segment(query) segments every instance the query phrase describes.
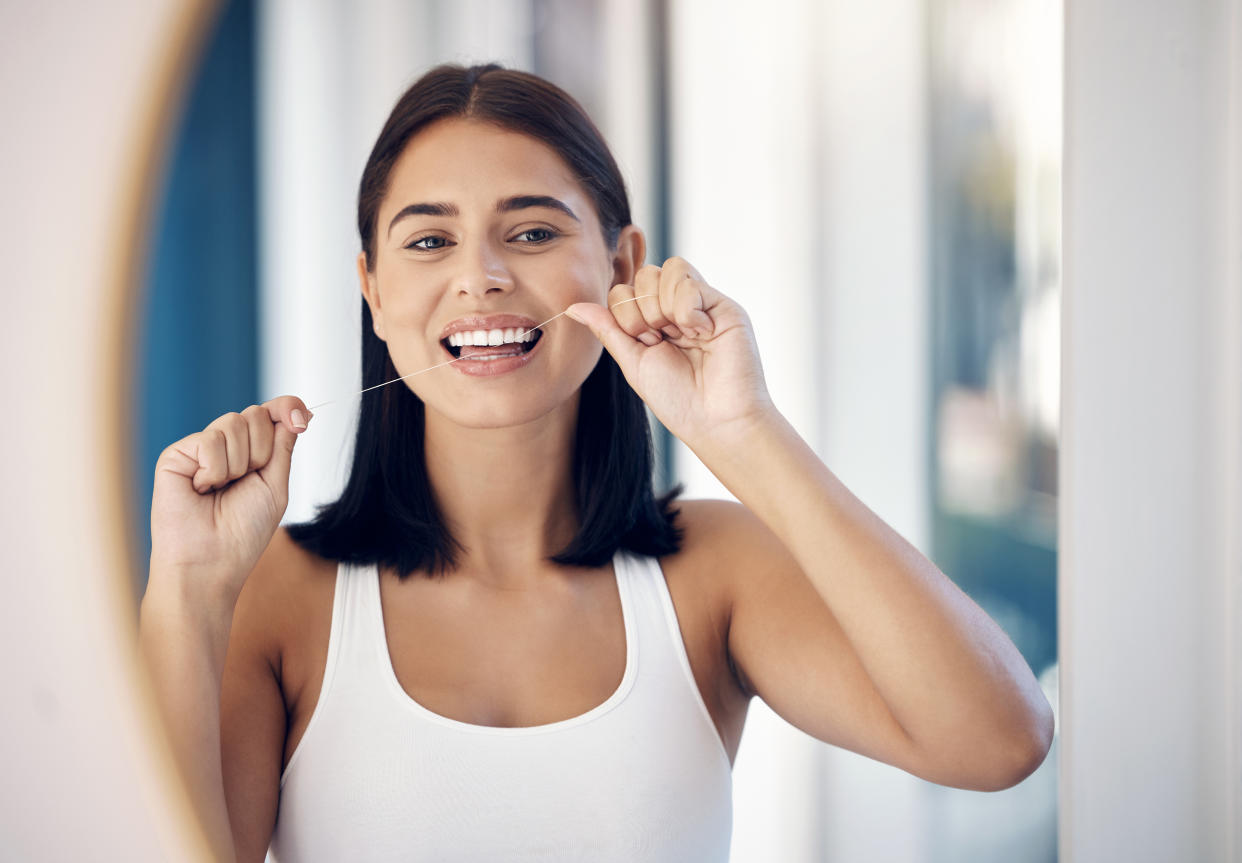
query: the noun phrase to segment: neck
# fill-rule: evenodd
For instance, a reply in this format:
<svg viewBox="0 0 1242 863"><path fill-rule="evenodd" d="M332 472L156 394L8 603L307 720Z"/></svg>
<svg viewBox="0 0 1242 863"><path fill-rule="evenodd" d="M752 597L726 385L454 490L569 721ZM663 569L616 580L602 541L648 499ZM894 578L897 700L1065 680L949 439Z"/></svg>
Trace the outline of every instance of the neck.
<svg viewBox="0 0 1242 863"><path fill-rule="evenodd" d="M464 428L428 410L425 425L425 456L430 484L445 522L462 548L456 569L490 585L511 590L533 587L548 570L547 558L563 549L577 532L577 519L571 463L579 402L576 396L549 414L522 425L496 429Z"/></svg>

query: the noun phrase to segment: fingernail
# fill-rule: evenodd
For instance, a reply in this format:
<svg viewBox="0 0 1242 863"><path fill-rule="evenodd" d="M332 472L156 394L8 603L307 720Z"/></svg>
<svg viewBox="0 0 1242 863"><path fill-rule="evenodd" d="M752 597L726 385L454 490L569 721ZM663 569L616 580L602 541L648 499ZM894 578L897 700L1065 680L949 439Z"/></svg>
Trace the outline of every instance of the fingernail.
<svg viewBox="0 0 1242 863"><path fill-rule="evenodd" d="M294 409L291 413L291 422L295 429L302 430L306 430L307 424L303 414L300 410Z"/></svg>
<svg viewBox="0 0 1242 863"><path fill-rule="evenodd" d="M573 320L577 322L582 323L581 319L574 311L572 306L565 310L565 315Z"/></svg>
<svg viewBox="0 0 1242 863"><path fill-rule="evenodd" d="M661 340L659 336L649 331L646 331L638 335L639 340L648 346L653 346L659 343Z"/></svg>

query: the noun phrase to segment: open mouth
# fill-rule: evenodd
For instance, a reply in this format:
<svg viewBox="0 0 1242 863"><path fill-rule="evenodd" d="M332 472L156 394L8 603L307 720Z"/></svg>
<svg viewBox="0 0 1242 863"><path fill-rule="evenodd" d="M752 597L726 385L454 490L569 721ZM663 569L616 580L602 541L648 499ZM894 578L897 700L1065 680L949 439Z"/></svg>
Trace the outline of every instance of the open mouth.
<svg viewBox="0 0 1242 863"><path fill-rule="evenodd" d="M454 333L441 340L441 344L456 359L497 359L529 353L542 337L542 330L535 328L530 330L519 328L484 330L465 330Z"/></svg>

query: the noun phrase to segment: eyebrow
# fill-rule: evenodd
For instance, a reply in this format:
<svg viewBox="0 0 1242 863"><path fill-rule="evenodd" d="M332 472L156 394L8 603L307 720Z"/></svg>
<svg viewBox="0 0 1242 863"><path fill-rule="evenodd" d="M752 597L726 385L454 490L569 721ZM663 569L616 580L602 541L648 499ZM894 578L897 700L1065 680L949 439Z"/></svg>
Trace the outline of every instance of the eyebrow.
<svg viewBox="0 0 1242 863"><path fill-rule="evenodd" d="M498 202L496 210L500 213L509 212L530 208L545 208L558 210L576 221L581 221L566 204L554 197L542 195L517 195Z"/></svg>
<svg viewBox="0 0 1242 863"><path fill-rule="evenodd" d="M517 195L498 201L496 208L498 214L531 208L547 208L561 212L580 223L580 219L574 213L565 203L553 197L544 195ZM421 202L407 205L398 212L390 222L388 230L389 235L397 222L409 216L418 215L428 215L446 217L455 217L459 215L459 209L453 204L441 202Z"/></svg>

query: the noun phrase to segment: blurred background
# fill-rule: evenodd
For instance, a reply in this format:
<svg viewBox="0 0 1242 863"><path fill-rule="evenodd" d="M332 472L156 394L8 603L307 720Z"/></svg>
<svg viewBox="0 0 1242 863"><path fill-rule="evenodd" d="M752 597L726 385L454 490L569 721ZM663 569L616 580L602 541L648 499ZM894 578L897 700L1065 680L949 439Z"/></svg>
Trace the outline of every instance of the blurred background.
<svg viewBox="0 0 1242 863"><path fill-rule="evenodd" d="M1006 630L1057 707L1057 502L1061 260L1061 5L1047 0L769 0L759 16L751 3L698 0L229 0L210 14L193 57L160 175L141 278L131 523L139 560L146 559L152 473L160 450L223 413L290 392L314 403L345 397L316 412L316 433L299 442L286 521L303 520L345 483L360 378L355 195L364 160L391 106L409 83L437 62L498 62L544 75L573 94L598 122L626 175L636 222L649 233L649 262L680 254L750 312L775 402L851 490L934 561ZM733 861L885 860L900 863L1056 860L1058 743L1041 768L1018 787L990 794L944 788L814 740L754 701L735 768ZM658 428L660 486L683 481L689 497L728 495L690 452ZM145 570L133 573L135 603L144 589Z"/></svg>
<svg viewBox="0 0 1242 863"><path fill-rule="evenodd" d="M135 643L153 449L259 398L292 391L315 403L357 391L353 192L367 147L401 88L437 60L497 59L547 74L587 103L616 149L656 257L679 252L751 311L776 401L850 488L967 589L1009 632L1057 704L1058 738L1042 769L1016 788L993 795L944 789L805 738L754 705L735 769L735 860L1046 860L1055 836L1062 861L1242 861L1242 0L1079 0L1069 3L802 0L633 2L284 2L217 6L207 0L0 0L0 190L3 491L0 495L0 659L6 694L0 717L0 860L206 860L200 832L176 773ZM341 484L351 405L322 408L296 459L291 519L305 516ZM682 479L696 496L720 493L698 463L664 437L659 483ZM1055 559L1056 639L1050 634Z"/></svg>

